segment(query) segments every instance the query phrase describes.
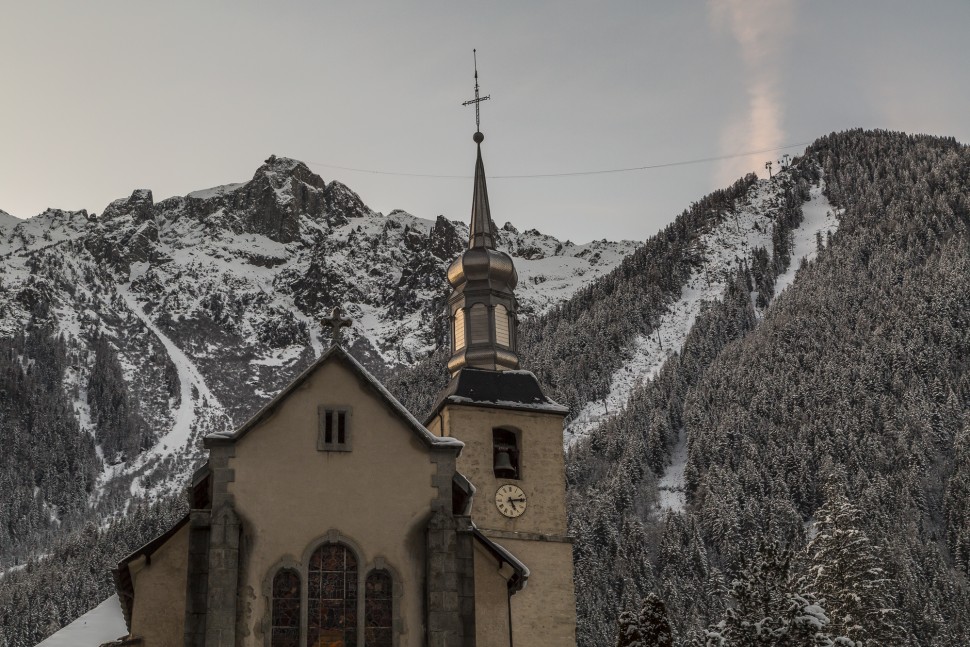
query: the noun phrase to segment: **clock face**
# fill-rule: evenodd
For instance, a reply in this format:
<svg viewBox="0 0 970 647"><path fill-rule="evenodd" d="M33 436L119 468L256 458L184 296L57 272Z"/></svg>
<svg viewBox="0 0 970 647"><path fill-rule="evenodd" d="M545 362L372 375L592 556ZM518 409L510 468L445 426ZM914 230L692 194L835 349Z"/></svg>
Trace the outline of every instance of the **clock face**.
<svg viewBox="0 0 970 647"><path fill-rule="evenodd" d="M526 497L522 489L515 485L509 484L503 484L497 491L495 497L495 502L498 509L505 516L511 518L515 518L521 515L525 512L527 504Z"/></svg>

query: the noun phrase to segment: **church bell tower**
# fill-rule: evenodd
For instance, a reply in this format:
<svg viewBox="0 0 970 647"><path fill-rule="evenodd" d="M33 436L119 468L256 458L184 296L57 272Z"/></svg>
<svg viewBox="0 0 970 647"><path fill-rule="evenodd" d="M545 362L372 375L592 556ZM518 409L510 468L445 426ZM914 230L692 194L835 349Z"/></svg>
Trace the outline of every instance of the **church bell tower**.
<svg viewBox="0 0 970 647"><path fill-rule="evenodd" d="M519 368L515 294L517 275L510 255L496 249L497 233L490 214L481 146L485 136L479 130L473 135L477 150L468 248L448 267L448 280L452 288L447 311L451 326L450 382L439 395L426 427L438 436L457 438L465 443L455 467L474 487L466 510L471 532L480 533L507 551L527 569L527 585L499 603L508 605L508 633L492 631L475 624L477 647L575 647L576 617L571 536L567 535L563 427L567 409L547 398L534 374ZM487 574L476 556L474 581L476 606L495 595L483 589ZM476 70L476 99L465 104L480 103Z"/></svg>

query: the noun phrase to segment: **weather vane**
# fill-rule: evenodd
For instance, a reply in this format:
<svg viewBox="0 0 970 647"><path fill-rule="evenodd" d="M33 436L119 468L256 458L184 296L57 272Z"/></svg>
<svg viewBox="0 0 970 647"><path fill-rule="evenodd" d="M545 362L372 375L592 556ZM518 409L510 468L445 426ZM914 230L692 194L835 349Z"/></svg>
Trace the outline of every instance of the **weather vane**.
<svg viewBox="0 0 970 647"><path fill-rule="evenodd" d="M476 128L476 141L478 141L477 137L480 132L480 121L479 104L483 101L491 99L489 95L482 97L479 96L479 88L477 68L477 53L475 49L473 49L473 55L475 70L475 98L461 103L464 106L475 104Z"/></svg>

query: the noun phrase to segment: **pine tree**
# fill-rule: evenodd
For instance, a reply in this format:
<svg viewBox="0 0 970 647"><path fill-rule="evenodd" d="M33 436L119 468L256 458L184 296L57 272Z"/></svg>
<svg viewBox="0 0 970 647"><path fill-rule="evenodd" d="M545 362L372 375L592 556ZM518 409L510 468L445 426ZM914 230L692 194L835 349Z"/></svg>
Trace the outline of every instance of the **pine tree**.
<svg viewBox="0 0 970 647"><path fill-rule="evenodd" d="M644 600L639 614L638 621L641 638L644 647L673 647L673 637L671 627L668 619L666 605L656 594L650 593Z"/></svg>
<svg viewBox="0 0 970 647"><path fill-rule="evenodd" d="M878 548L872 544L861 523L861 512L843 495L830 485L827 502L816 513L816 534L807 547L810 564L809 574L804 583L824 600L828 609L833 633L845 635L861 647L873 647L900 644L906 635L898 625L897 613L891 592L891 585L881 564Z"/></svg>
<svg viewBox="0 0 970 647"><path fill-rule="evenodd" d="M618 631L616 647L646 647L640 629L638 617L629 611L622 611L618 620Z"/></svg>

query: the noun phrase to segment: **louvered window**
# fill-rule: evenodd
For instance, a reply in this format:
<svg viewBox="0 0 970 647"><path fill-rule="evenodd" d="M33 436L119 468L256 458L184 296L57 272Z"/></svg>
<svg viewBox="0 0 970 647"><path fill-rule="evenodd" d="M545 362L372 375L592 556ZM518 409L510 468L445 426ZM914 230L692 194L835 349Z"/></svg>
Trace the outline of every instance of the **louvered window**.
<svg viewBox="0 0 970 647"><path fill-rule="evenodd" d="M488 312L487 307L483 304L474 304L470 310L470 335L472 344L486 343L490 342L489 329Z"/></svg>
<svg viewBox="0 0 970 647"><path fill-rule="evenodd" d="M463 309L459 309L455 312L454 323L454 348L456 352L464 348L465 346L465 317Z"/></svg>
<svg viewBox="0 0 970 647"><path fill-rule="evenodd" d="M510 318L507 310L504 305L499 304L495 306L494 313L495 320L496 340L498 344L510 348L511 346L510 323Z"/></svg>
<svg viewBox="0 0 970 647"><path fill-rule="evenodd" d="M333 408L321 406L319 412L318 450L325 451L351 451L350 408Z"/></svg>

